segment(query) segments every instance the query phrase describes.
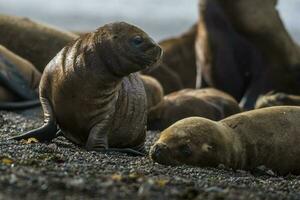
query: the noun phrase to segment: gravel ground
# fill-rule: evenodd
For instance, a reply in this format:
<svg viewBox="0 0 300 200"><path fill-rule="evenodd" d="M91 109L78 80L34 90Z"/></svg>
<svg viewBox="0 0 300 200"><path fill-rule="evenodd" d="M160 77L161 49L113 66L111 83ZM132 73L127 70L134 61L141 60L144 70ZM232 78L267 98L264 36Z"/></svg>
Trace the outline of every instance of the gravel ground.
<svg viewBox="0 0 300 200"><path fill-rule="evenodd" d="M216 169L195 168L186 166L178 167L168 167L153 163L146 157L131 157L124 154L114 153L105 154L94 152L89 152L74 145L61 136L48 144L35 143L29 144L7 140L7 138L33 128L40 126L42 121L38 111L22 113L23 114L0 112L0 199L109 199L235 199L300 199L300 177L294 176L281 177L277 176L270 171L264 171L253 174L243 171L233 171L220 168ZM148 131L147 148L158 138L158 133Z"/></svg>

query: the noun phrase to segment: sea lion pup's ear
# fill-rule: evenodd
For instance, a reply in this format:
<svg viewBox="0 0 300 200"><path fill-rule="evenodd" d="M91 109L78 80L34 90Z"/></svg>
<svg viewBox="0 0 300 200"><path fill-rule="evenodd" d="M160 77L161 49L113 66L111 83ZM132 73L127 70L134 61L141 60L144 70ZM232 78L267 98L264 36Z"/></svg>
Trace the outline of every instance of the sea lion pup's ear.
<svg viewBox="0 0 300 200"><path fill-rule="evenodd" d="M206 143L204 143L203 145L202 143L201 150L203 152L209 152L214 150L213 146Z"/></svg>

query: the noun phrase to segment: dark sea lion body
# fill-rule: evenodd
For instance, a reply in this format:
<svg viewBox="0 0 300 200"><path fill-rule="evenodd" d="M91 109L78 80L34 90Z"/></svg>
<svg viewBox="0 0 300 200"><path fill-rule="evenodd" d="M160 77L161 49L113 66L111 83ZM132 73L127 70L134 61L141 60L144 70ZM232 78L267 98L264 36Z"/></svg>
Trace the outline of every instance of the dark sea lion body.
<svg viewBox="0 0 300 200"><path fill-rule="evenodd" d="M300 58L299 49L296 44L292 41L280 19L273 0L261 1L242 0L238 1L209 0L200 0L200 18L198 24L198 34L196 42L196 57L199 64L199 69L203 79L207 84L227 92L235 97L245 109L250 109L254 107L257 97L271 90L276 90L291 93L298 93L299 89L295 87L297 83L300 67L298 67Z"/></svg>
<svg viewBox="0 0 300 200"><path fill-rule="evenodd" d="M234 98L227 94L221 91L211 88L207 88L205 89L186 89L175 92L165 96L162 102L154 109L149 112L149 128L162 130L168 127L174 123L180 120L188 117L197 116L207 118L213 120L220 120L231 115L241 112L241 110L238 104Z"/></svg>
<svg viewBox="0 0 300 200"><path fill-rule="evenodd" d="M62 49L45 68L40 85L40 98L43 108L46 122L44 127L16 137L15 139L27 138L33 135L42 141L51 139L55 136L56 122L66 138L76 143L84 146L89 150L95 150L100 151L104 149L117 147L120 148L132 148L139 151L142 150L145 138L146 125L147 105L145 90L142 81L135 72L153 65L158 61L162 53L161 49L153 41L146 33L134 26L123 22L121 23L114 23L106 25L89 34L82 36L71 44Z"/></svg>
<svg viewBox="0 0 300 200"><path fill-rule="evenodd" d="M146 74L155 77L162 85L166 94L185 88L196 88L196 78L197 76L195 50L195 42L197 31L197 26L195 25L186 32L177 37L173 37L162 41L158 44L163 48L164 52L162 59L162 64L158 67L149 71L143 72Z"/></svg>
<svg viewBox="0 0 300 200"><path fill-rule="evenodd" d="M0 15L0 43L15 53L29 61L41 72L42 72L47 63L66 45L78 37L78 36L72 33L62 31L52 27L39 23L32 21L27 18L16 17L14 16Z"/></svg>
<svg viewBox="0 0 300 200"><path fill-rule="evenodd" d="M21 108L22 103L26 103L23 101L34 101L36 105L39 105L38 100L38 88L41 75L30 62L26 60L15 54L0 44L0 105L0 109L16 109ZM26 108L27 106L23 107Z"/></svg>
<svg viewBox="0 0 300 200"><path fill-rule="evenodd" d="M276 93L272 92L265 95L260 96L257 101L255 107L256 109L268 107L277 106L300 106L300 96L298 95L293 95L282 93Z"/></svg>
<svg viewBox="0 0 300 200"><path fill-rule="evenodd" d="M250 170L263 165L282 175L289 173L300 174L300 149L299 145L300 139L300 107L280 106L255 110L238 114L217 122L202 118L197 117L187 118L176 123L161 133L160 138L151 148L151 156L153 160L162 164L173 165L188 164L203 167L215 167L222 163L228 168Z"/></svg>

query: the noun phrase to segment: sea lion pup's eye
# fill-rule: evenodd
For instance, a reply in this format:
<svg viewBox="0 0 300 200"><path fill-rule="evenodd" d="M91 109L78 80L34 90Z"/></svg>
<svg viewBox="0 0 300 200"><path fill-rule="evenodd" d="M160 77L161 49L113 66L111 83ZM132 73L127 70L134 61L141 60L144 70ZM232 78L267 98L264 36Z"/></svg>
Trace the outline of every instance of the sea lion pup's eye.
<svg viewBox="0 0 300 200"><path fill-rule="evenodd" d="M188 147L190 146L186 144L184 145L179 146L179 151L184 157L188 157L192 155L192 152L190 147Z"/></svg>
<svg viewBox="0 0 300 200"><path fill-rule="evenodd" d="M133 45L137 46L141 45L144 41L144 40L141 36L137 35L133 37L132 42Z"/></svg>

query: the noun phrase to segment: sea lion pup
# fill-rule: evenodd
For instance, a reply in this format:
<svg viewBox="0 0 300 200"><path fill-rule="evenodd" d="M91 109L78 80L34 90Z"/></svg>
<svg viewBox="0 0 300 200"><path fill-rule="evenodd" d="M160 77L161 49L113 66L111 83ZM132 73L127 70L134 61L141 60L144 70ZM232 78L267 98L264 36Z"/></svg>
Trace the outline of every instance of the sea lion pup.
<svg viewBox="0 0 300 200"><path fill-rule="evenodd" d="M154 109L160 103L162 102L164 95L163 89L160 83L154 78L150 76L142 75L140 75L140 77L143 83L145 90L147 98L147 109L149 113L152 109Z"/></svg>
<svg viewBox="0 0 300 200"><path fill-rule="evenodd" d="M185 88L196 88L196 72L197 72L196 68L195 45L195 41L197 30L197 25L193 25L189 30L179 36L170 38L159 42L159 44L162 48L164 52L162 59L163 64L156 68L150 70L142 73L155 77L162 85L166 94ZM161 74L166 72L164 71L173 72L178 76L180 85L182 85L179 89L178 84L168 84L168 82L174 82L174 75L170 74L165 74L163 77Z"/></svg>
<svg viewBox="0 0 300 200"><path fill-rule="evenodd" d="M200 0L200 10L201 16L198 25L198 35L196 45L197 56L204 79L210 85L225 91L234 96L247 109L252 109L259 95L264 94L269 91L274 90L291 94L300 94L300 89L295 85L299 85L300 69L300 49L287 32L276 8L277 0L241 0L237 1L233 0Z"/></svg>
<svg viewBox="0 0 300 200"><path fill-rule="evenodd" d="M13 138L18 140L33 137L42 142L50 140L56 136L57 126L58 125L63 135L70 140L77 144L84 146L87 150L104 151L115 148L125 149L128 148L135 149L134 153L143 152L146 129L147 106L145 90L141 80L136 72L156 64L159 60L162 54L161 48L144 32L140 29L124 22L108 24L96 30L96 31L83 36L61 50L46 67L42 76L40 87L40 100L44 111L45 123L43 127Z"/></svg>
<svg viewBox="0 0 300 200"><path fill-rule="evenodd" d="M292 95L283 93L279 93L271 92L264 95L260 96L257 101L255 107L257 109L266 107L277 106L285 106L283 105L290 106L300 106L300 96L296 95Z"/></svg>
<svg viewBox="0 0 300 200"><path fill-rule="evenodd" d="M260 109L237 114L217 122L208 119L197 117L186 118L176 123L162 132L158 141L151 147L150 154L151 158L156 162L167 165L179 165L184 164L205 167L217 167L220 163L229 168L237 169L252 170L259 166L263 165L282 175L289 173L300 174L300 149L299 145L300 139L300 107L280 106Z"/></svg>
<svg viewBox="0 0 300 200"><path fill-rule="evenodd" d="M0 110L4 110L23 109L31 107L40 105L38 98L38 88L41 75L30 62L26 60L15 54L0 44Z"/></svg>
<svg viewBox="0 0 300 200"><path fill-rule="evenodd" d="M14 16L0 15L0 43L12 51L25 59L33 63L34 66L41 72L42 72L47 63L66 45L70 42L77 38L78 36L72 33L64 31L59 30L55 28L44 24L38 23L27 18L16 17Z"/></svg>
<svg viewBox="0 0 300 200"><path fill-rule="evenodd" d="M150 111L148 115L148 128L153 130L156 129L163 130L177 121L188 117L197 116L206 118L214 120L219 120L234 114L241 112L241 110L237 102L234 98L227 94L221 91L211 88L204 89L186 89L176 92L170 94L164 97L163 102Z"/></svg>

